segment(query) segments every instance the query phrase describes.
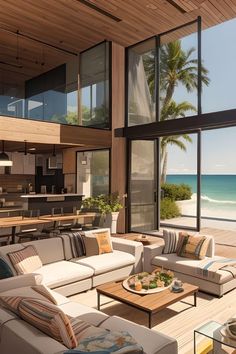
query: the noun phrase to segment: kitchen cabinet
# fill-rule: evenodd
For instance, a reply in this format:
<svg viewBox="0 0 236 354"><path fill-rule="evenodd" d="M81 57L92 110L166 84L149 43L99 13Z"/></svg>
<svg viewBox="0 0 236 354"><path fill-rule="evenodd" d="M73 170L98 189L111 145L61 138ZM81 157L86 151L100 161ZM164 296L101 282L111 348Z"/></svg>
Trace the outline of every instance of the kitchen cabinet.
<svg viewBox="0 0 236 354"><path fill-rule="evenodd" d="M11 174L24 174L24 154L22 153L14 152L16 153L12 153L12 158L13 164L11 168Z"/></svg>
<svg viewBox="0 0 236 354"><path fill-rule="evenodd" d="M20 174L35 175L35 155L28 154L26 155L23 153L12 153L12 157L13 165L11 168L11 174Z"/></svg>

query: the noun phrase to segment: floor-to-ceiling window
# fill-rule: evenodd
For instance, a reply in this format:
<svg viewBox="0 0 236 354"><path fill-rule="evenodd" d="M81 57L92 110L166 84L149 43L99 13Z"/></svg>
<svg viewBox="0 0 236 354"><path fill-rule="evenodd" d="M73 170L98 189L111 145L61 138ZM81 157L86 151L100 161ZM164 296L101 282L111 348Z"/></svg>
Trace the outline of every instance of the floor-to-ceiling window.
<svg viewBox="0 0 236 354"><path fill-rule="evenodd" d="M77 152L77 193L86 196L84 197L96 196L102 194L109 194L110 184L109 175L110 177L110 150L105 149L103 150L97 150L91 151Z"/></svg>
<svg viewBox="0 0 236 354"><path fill-rule="evenodd" d="M155 230L162 226L182 227L200 229L201 225L206 226L212 225L211 220L228 220L232 225L236 219L235 184L236 172L233 155L236 125L236 111L227 111L236 107L236 100L233 87L236 76L234 61L236 57L235 33L236 19L202 31L200 17L198 20L162 34L127 49L128 66L127 71L127 122L125 136L131 140L129 185L130 215L130 230L149 231L153 225ZM147 180L152 192L152 198L141 198L145 195ZM155 145L155 151L142 149L143 142ZM131 58L136 58L137 63L136 68L131 66ZM151 169L146 166L151 160L154 165ZM222 42L222 48L215 44ZM150 213L146 212L149 203ZM148 172L145 177L143 170ZM142 202L146 205L145 211Z"/></svg>
<svg viewBox="0 0 236 354"><path fill-rule="evenodd" d="M110 126L109 101L109 42L106 41L80 54L80 87L81 89L80 94L81 100L80 115L80 124L84 126L89 126L108 129Z"/></svg>

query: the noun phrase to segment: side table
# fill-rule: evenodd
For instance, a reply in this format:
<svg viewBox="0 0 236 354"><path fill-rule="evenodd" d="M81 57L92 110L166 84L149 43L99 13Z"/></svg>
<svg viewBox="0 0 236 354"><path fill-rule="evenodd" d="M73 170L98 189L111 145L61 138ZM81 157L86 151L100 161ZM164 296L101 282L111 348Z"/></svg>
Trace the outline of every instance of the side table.
<svg viewBox="0 0 236 354"><path fill-rule="evenodd" d="M236 346L236 341L230 338L231 337L226 337L221 334L221 330L223 327L223 325L215 321L209 321L200 327L194 330L194 354L200 354L202 353L198 351L197 336L197 335L201 335L211 339L212 341L212 350L208 353L217 354L225 353L225 351L221 348L225 346L229 350L227 353L231 353L235 352Z"/></svg>
<svg viewBox="0 0 236 354"><path fill-rule="evenodd" d="M145 245L158 244L164 244L164 243L163 239L159 237L146 235L139 233L127 233L125 234L114 234L113 236L130 240L140 242L142 242L145 247ZM143 237L144 236L146 237Z"/></svg>

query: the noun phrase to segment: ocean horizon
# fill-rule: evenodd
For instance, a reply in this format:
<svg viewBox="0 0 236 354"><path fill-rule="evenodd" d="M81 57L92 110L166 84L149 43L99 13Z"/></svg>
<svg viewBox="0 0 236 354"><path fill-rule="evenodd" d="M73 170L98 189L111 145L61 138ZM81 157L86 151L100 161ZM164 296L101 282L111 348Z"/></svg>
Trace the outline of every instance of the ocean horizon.
<svg viewBox="0 0 236 354"><path fill-rule="evenodd" d="M201 204L202 216L205 216L230 219L236 219L236 174L205 174L201 176ZM182 215L196 215L196 204L197 182L197 176L190 174L168 174L166 178L166 183L182 184L186 184L190 186L193 194L191 200L182 202L179 202L179 207L180 205Z"/></svg>

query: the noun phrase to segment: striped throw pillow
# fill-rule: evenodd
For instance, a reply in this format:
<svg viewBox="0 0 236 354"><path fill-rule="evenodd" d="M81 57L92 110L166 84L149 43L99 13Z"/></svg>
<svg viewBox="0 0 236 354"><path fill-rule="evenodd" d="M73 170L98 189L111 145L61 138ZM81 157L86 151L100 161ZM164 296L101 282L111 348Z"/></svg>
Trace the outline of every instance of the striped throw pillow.
<svg viewBox="0 0 236 354"><path fill-rule="evenodd" d="M18 306L19 316L26 321L32 325L53 338L58 341L64 344L69 349L75 348L78 344L71 326L69 318L56 306L46 301L35 299L24 299L20 301Z"/></svg>
<svg viewBox="0 0 236 354"><path fill-rule="evenodd" d="M178 256L197 260L200 260L205 258L209 243L210 239L209 238L205 236L195 235L190 235L186 233L180 232L176 252Z"/></svg>
<svg viewBox="0 0 236 354"><path fill-rule="evenodd" d="M18 275L24 274L31 273L42 267L42 262L34 246L30 245L21 250L9 253L8 252L8 256L12 264Z"/></svg>
<svg viewBox="0 0 236 354"><path fill-rule="evenodd" d="M174 231L165 229L163 231L163 237L165 245L164 246L163 253L166 254L175 253L176 251L177 246L178 242L178 233Z"/></svg>
<svg viewBox="0 0 236 354"><path fill-rule="evenodd" d="M7 296L0 296L0 305L8 309L18 315L19 315L18 308L20 301L24 298L21 296L16 296L8 295L10 296L5 295Z"/></svg>

